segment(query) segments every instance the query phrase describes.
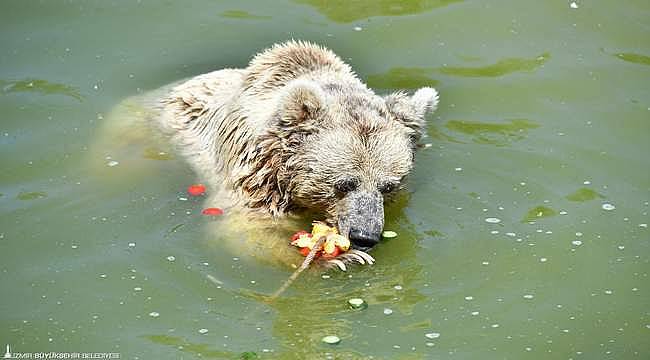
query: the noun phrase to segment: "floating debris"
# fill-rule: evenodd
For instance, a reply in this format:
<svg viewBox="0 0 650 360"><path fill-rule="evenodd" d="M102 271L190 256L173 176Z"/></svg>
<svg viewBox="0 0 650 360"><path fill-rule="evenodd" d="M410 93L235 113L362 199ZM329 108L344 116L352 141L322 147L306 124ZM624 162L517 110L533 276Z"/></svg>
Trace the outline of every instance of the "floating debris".
<svg viewBox="0 0 650 360"><path fill-rule="evenodd" d="M397 233L393 231L385 231L382 233L382 237L387 238L395 238L397 235Z"/></svg>
<svg viewBox="0 0 650 360"><path fill-rule="evenodd" d="M605 203L603 204L602 205L602 209L607 211L611 211L615 209L616 208L613 204L609 203Z"/></svg>
<svg viewBox="0 0 650 360"><path fill-rule="evenodd" d="M339 337L334 335L329 335L322 338L322 342L326 343L327 344L334 345L340 343L340 341L341 341Z"/></svg>
<svg viewBox="0 0 650 360"><path fill-rule="evenodd" d="M367 304L363 299L359 298L352 298L348 300L348 302L349 306L353 309L362 309L367 307Z"/></svg>

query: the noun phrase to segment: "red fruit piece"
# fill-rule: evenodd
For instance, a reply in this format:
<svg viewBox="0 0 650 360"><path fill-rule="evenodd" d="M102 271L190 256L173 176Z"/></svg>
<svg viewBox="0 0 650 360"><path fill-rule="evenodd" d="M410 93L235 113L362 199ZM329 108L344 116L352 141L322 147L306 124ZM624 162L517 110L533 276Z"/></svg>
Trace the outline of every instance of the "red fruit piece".
<svg viewBox="0 0 650 360"><path fill-rule="evenodd" d="M305 248L300 248L299 250L302 255L306 257L310 252L311 250L307 247L303 247Z"/></svg>
<svg viewBox="0 0 650 360"><path fill-rule="evenodd" d="M215 216L221 215L225 212L222 209L218 208L207 208L202 211L203 216L204 215Z"/></svg>
<svg viewBox="0 0 650 360"><path fill-rule="evenodd" d="M323 258L328 259L332 259L340 255L343 251L337 246L336 246L333 252L334 253L328 254L324 252L323 253Z"/></svg>
<svg viewBox="0 0 650 360"><path fill-rule="evenodd" d="M195 185L190 185L187 189L188 194L192 195L193 196L199 196L204 194L206 190L206 188L204 185L200 184L193 184Z"/></svg>

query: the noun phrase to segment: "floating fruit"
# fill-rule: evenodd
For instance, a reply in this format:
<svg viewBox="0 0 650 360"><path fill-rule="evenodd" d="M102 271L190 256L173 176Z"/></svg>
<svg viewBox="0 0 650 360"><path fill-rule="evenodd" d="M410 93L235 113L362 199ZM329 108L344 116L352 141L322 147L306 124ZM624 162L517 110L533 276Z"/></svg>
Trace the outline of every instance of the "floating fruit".
<svg viewBox="0 0 650 360"><path fill-rule="evenodd" d="M222 209L218 208L207 208L202 211L202 215L215 216L223 215L224 211Z"/></svg>
<svg viewBox="0 0 650 360"><path fill-rule="evenodd" d="M206 188L204 185L200 184L193 184L195 185L190 185L187 189L188 194L192 195L193 196L200 196L204 194L206 190Z"/></svg>

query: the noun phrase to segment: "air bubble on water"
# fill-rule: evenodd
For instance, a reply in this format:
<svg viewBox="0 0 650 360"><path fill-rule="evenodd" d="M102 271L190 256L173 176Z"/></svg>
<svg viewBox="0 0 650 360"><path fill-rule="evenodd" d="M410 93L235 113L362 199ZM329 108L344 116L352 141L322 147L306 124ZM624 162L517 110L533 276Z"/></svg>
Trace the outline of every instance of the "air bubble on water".
<svg viewBox="0 0 650 360"><path fill-rule="evenodd" d="M563 210L558 213L561 215L567 215L568 213L569 212Z"/></svg>
<svg viewBox="0 0 650 360"><path fill-rule="evenodd" d="M626 248L624 247L626 246L620 245L616 247L620 250L624 250Z"/></svg>
<svg viewBox="0 0 650 360"><path fill-rule="evenodd" d="M479 315L479 311L475 311L471 312L472 317L473 316L475 316Z"/></svg>
<svg viewBox="0 0 650 360"><path fill-rule="evenodd" d="M425 149L426 148L428 148L432 147L432 144L431 143L428 143L424 144Z"/></svg>
<svg viewBox="0 0 650 360"><path fill-rule="evenodd" d="M202 328L197 331L201 334L205 334L208 333L209 330L205 328Z"/></svg>
<svg viewBox="0 0 650 360"><path fill-rule="evenodd" d="M166 257L167 260L171 262L175 261L176 260L175 256L169 255L171 256Z"/></svg>
<svg viewBox="0 0 650 360"><path fill-rule="evenodd" d="M592 183L588 180L586 180L582 182L584 183L582 184L586 185L590 185Z"/></svg>
<svg viewBox="0 0 650 360"><path fill-rule="evenodd" d="M356 26L352 29L354 29L354 31L361 31L363 30L362 27L358 26Z"/></svg>
<svg viewBox="0 0 650 360"><path fill-rule="evenodd" d="M605 290L604 293L608 295L610 295L614 292L611 290Z"/></svg>
<svg viewBox="0 0 650 360"><path fill-rule="evenodd" d="M149 315L151 317L156 318L160 316L161 315L157 312L153 311L154 312L150 312Z"/></svg>
<svg viewBox="0 0 650 360"><path fill-rule="evenodd" d="M460 167L456 167L454 170L458 172L462 171L463 169Z"/></svg>
<svg viewBox="0 0 650 360"><path fill-rule="evenodd" d="M533 350L532 349L531 347L526 347L525 350L529 352Z"/></svg>
<svg viewBox="0 0 650 360"><path fill-rule="evenodd" d="M574 234L578 237L584 236L583 235L583 233L581 232L577 232Z"/></svg>
<svg viewBox="0 0 650 360"><path fill-rule="evenodd" d="M395 285L394 288L396 290L401 290L404 288L400 285Z"/></svg>
<svg viewBox="0 0 650 360"><path fill-rule="evenodd" d="M638 225L639 227L643 228L647 228L648 226L648 224L646 223L642 223Z"/></svg>
<svg viewBox="0 0 650 360"><path fill-rule="evenodd" d="M181 201L186 201L189 199L185 197L179 197L178 200Z"/></svg>
<svg viewBox="0 0 650 360"><path fill-rule="evenodd" d="M581 244L584 243L580 240L574 240L573 242L572 240L572 245L577 246L583 245Z"/></svg>
<svg viewBox="0 0 650 360"><path fill-rule="evenodd" d="M332 276L325 274L324 274L320 277L323 279L328 279Z"/></svg>
<svg viewBox="0 0 650 360"><path fill-rule="evenodd" d="M130 242L129 244L128 242L128 247L132 248L136 246L136 243L132 242Z"/></svg>
<svg viewBox="0 0 650 360"><path fill-rule="evenodd" d="M111 161L108 161L106 165L110 167L113 167L119 165L119 162L114 160L109 160Z"/></svg>
<svg viewBox="0 0 650 360"><path fill-rule="evenodd" d="M436 345L432 342L427 342L424 344L428 347L432 347Z"/></svg>
<svg viewBox="0 0 650 360"><path fill-rule="evenodd" d="M517 234L513 232L509 232L504 235L506 235L510 237L515 237L516 235Z"/></svg>
<svg viewBox="0 0 650 360"><path fill-rule="evenodd" d="M383 313L386 315L391 315L393 312L393 310L389 308L384 308Z"/></svg>
<svg viewBox="0 0 650 360"><path fill-rule="evenodd" d="M77 249L78 247L78 245L71 245L72 250L73 249Z"/></svg>
<svg viewBox="0 0 650 360"><path fill-rule="evenodd" d="M540 262L546 262L547 260L547 258L543 257L541 259L540 257Z"/></svg>
<svg viewBox="0 0 650 360"><path fill-rule="evenodd" d="M605 203L603 204L602 205L602 209L607 211L611 211L615 209L615 206L613 204L609 203Z"/></svg>
<svg viewBox="0 0 650 360"><path fill-rule="evenodd" d="M488 261L484 261L483 260L482 265L489 265L489 262Z"/></svg>
<svg viewBox="0 0 650 360"><path fill-rule="evenodd" d="M550 231L546 231L545 234L550 234L548 235L552 234L552 231L548 230Z"/></svg>
<svg viewBox="0 0 650 360"><path fill-rule="evenodd" d="M108 277L107 276L106 274L100 274L100 276L99 274L100 278L104 279Z"/></svg>
<svg viewBox="0 0 650 360"><path fill-rule="evenodd" d="M136 291L142 291L142 287L134 287L133 290Z"/></svg>
<svg viewBox="0 0 650 360"><path fill-rule="evenodd" d="M434 339L439 338L441 334L436 332L432 332L431 333L427 333L426 332L425 337L429 339Z"/></svg>
<svg viewBox="0 0 650 360"><path fill-rule="evenodd" d="M577 9L579 7L577 3L574 1L570 3L570 8L573 9Z"/></svg>
<svg viewBox="0 0 650 360"><path fill-rule="evenodd" d="M494 235L496 234L499 234L499 231L497 230L493 230L489 232Z"/></svg>
<svg viewBox="0 0 650 360"><path fill-rule="evenodd" d="M523 298L526 299L533 299L534 297L534 295L530 294L527 294L523 295Z"/></svg>
<svg viewBox="0 0 650 360"><path fill-rule="evenodd" d="M473 296L465 296L465 297L464 299L468 301L470 301L474 299Z"/></svg>
<svg viewBox="0 0 650 360"><path fill-rule="evenodd" d="M492 324L491 327L493 328L497 328L501 325L497 324Z"/></svg>
<svg viewBox="0 0 650 360"><path fill-rule="evenodd" d="M485 222L490 223L496 224L501 222L501 219L493 217L490 217L485 219Z"/></svg>

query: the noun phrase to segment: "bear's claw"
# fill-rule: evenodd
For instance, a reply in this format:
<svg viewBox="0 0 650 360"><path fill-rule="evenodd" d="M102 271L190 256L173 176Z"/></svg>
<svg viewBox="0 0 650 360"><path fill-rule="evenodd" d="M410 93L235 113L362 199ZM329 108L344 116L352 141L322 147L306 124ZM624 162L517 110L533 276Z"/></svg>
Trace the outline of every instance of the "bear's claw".
<svg viewBox="0 0 650 360"><path fill-rule="evenodd" d="M346 263L358 262L358 263L363 265L367 264L370 265L374 264L375 260L372 256L362 251L352 249L347 252L338 256L337 258L328 260L324 263L327 268L332 268L336 267L343 271L347 271Z"/></svg>

